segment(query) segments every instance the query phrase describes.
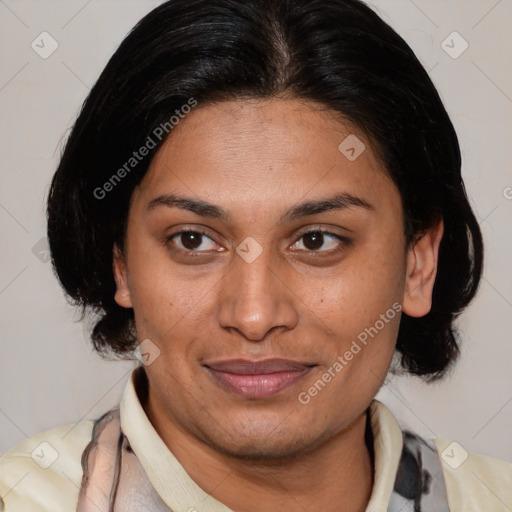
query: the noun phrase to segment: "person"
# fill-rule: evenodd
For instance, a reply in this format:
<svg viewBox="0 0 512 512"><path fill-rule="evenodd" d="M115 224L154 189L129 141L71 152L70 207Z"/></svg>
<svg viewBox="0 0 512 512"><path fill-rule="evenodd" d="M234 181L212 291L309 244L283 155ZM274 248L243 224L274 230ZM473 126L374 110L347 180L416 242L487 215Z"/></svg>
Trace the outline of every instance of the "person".
<svg viewBox="0 0 512 512"><path fill-rule="evenodd" d="M426 439L401 429L388 409L374 398L395 360L403 371L430 381L442 378L457 359L460 344L453 323L477 292L483 261L482 237L461 179L461 157L455 130L431 80L405 41L367 6L356 0L170 0L152 11L136 25L111 58L85 102L67 142L48 197L48 235L53 265L63 288L76 305L99 316L90 335L96 351L139 360L119 405L98 418L41 433L1 456L1 511L238 511L503 511L512 509L512 464L465 451L457 442Z"/></svg>

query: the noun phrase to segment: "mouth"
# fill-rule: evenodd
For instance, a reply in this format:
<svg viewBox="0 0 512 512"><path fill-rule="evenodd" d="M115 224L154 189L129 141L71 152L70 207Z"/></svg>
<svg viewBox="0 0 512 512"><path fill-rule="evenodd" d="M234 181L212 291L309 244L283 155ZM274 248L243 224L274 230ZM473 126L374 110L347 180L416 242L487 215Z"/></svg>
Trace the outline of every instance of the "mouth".
<svg viewBox="0 0 512 512"><path fill-rule="evenodd" d="M265 398L276 394L293 385L306 376L315 365L302 363L296 361L281 359L271 359L256 361L237 359L211 362L204 365L212 377L225 389L249 399Z"/></svg>

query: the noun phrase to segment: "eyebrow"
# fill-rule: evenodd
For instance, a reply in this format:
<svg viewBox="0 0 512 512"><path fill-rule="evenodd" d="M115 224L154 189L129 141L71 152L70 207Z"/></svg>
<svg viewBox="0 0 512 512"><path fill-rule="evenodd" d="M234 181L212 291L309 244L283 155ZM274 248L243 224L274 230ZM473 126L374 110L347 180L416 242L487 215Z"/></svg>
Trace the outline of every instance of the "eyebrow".
<svg viewBox="0 0 512 512"><path fill-rule="evenodd" d="M341 193L328 198L305 202L294 206L285 213L279 222L280 224L289 221L297 219L302 217L314 215L329 211L346 209L352 207L359 207L371 211L375 210L374 206L365 200L348 193ZM227 212L215 205L202 200L198 200L177 195L178 194L165 194L152 199L147 205L147 210L150 211L162 206L173 208L178 208L192 212L200 216L207 217L224 221L228 221L230 217Z"/></svg>

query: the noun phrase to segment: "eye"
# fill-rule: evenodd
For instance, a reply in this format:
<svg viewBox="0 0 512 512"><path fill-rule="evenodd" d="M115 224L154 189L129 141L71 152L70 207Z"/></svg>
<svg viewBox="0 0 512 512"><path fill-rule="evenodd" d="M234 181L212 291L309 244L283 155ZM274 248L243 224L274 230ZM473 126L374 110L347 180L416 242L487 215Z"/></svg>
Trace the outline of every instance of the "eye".
<svg viewBox="0 0 512 512"><path fill-rule="evenodd" d="M192 252L207 251L215 251L222 252L224 249L203 232L190 230L185 230L174 234L167 238L167 241L182 251Z"/></svg>
<svg viewBox="0 0 512 512"><path fill-rule="evenodd" d="M314 230L303 234L291 248L294 250L302 250L318 252L326 252L331 253L336 252L342 249L344 245L348 245L350 241L345 237L327 231L319 230ZM300 247L301 244L304 247Z"/></svg>

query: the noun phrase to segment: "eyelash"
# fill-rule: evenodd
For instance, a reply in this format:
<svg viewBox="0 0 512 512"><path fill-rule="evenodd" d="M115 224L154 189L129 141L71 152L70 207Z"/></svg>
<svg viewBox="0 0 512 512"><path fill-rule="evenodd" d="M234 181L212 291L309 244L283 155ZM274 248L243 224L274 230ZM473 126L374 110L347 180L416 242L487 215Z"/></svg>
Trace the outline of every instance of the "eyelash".
<svg viewBox="0 0 512 512"><path fill-rule="evenodd" d="M179 237L184 234L190 233L200 235L204 237L208 238L213 241L213 239L205 232L198 229L185 229L171 235L166 238L166 243L172 243L172 239ZM187 249L182 249L176 246L175 250L189 254L197 253L201 256L202 251L193 250Z"/></svg>
<svg viewBox="0 0 512 512"><path fill-rule="evenodd" d="M307 249L305 250L313 255L324 255L329 256L338 253L351 244L351 240L346 237L329 231L321 228L311 229L301 234L293 245L308 235L320 233L320 234L329 236L337 240L340 244L335 249L327 250L309 250Z"/></svg>
<svg viewBox="0 0 512 512"><path fill-rule="evenodd" d="M313 254L317 254L332 255L341 251L345 247L351 244L351 240L346 237L321 228L320 228L307 231L301 234L296 240L293 245L294 245L300 240L308 235L318 233L329 236L339 241L340 245L336 249L330 250L305 250ZM165 242L168 244L172 244L173 239L187 233L190 233L200 235L214 241L207 233L199 229L190 229L188 230L182 230L167 237ZM175 250L189 254L193 254L195 253L200 255L205 251L200 251L189 249L183 249L175 246ZM304 249L299 251L304 252Z"/></svg>

